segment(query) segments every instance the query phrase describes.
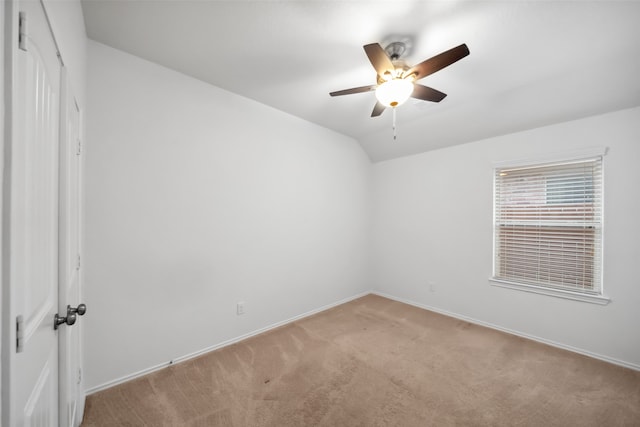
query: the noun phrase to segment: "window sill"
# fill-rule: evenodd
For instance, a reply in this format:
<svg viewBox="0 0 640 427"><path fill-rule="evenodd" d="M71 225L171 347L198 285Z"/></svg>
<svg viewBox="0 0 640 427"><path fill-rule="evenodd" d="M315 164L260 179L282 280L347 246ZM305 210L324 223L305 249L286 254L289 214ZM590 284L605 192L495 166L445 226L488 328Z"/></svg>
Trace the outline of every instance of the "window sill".
<svg viewBox="0 0 640 427"><path fill-rule="evenodd" d="M568 299L602 305L606 305L610 302L609 298L602 295L591 295L563 290L553 289L532 285L523 284L501 280L494 278L490 278L491 285L511 289L540 294L561 298Z"/></svg>

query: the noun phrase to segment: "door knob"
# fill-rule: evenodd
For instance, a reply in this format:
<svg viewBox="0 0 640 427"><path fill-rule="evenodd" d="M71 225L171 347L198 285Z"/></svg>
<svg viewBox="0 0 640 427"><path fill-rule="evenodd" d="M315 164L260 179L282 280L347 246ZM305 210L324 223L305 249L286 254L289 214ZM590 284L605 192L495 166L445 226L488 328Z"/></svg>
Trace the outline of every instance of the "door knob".
<svg viewBox="0 0 640 427"><path fill-rule="evenodd" d="M67 314L69 315L78 313L77 314L81 316L85 314L87 309L86 304L82 303L83 304L79 304L76 308L74 308L69 305L67 307Z"/></svg>
<svg viewBox="0 0 640 427"><path fill-rule="evenodd" d="M58 329L59 325L65 324L70 326L76 323L76 314L68 314L67 316L63 317L60 316L56 313L54 316L54 330Z"/></svg>

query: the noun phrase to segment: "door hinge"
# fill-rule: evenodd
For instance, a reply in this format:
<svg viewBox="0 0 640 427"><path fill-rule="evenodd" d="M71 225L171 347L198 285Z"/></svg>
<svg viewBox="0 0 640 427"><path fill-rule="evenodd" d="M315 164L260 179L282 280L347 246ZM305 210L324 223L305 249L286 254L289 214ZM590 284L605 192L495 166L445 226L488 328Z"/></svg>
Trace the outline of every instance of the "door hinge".
<svg viewBox="0 0 640 427"><path fill-rule="evenodd" d="M27 33L26 12L19 12L19 35L18 39L19 43L19 49L26 51L27 49L27 43L26 39L27 37Z"/></svg>
<svg viewBox="0 0 640 427"><path fill-rule="evenodd" d="M77 258L76 270L80 270L81 266L81 257L78 253Z"/></svg>
<svg viewBox="0 0 640 427"><path fill-rule="evenodd" d="M80 139L78 139L77 142L77 150L76 154L79 155L81 155L82 151L82 143Z"/></svg>
<svg viewBox="0 0 640 427"><path fill-rule="evenodd" d="M77 383L78 385L81 384L82 380L82 369L80 368L78 368L78 376Z"/></svg>
<svg viewBox="0 0 640 427"><path fill-rule="evenodd" d="M23 316L19 314L16 318L16 353L20 353L23 351L24 343L24 325Z"/></svg>

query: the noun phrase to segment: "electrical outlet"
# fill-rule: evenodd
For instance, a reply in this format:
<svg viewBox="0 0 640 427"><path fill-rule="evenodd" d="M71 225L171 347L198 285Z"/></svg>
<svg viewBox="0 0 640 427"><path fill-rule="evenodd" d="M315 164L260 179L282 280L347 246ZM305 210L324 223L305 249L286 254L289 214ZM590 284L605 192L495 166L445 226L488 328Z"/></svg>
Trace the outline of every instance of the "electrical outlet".
<svg viewBox="0 0 640 427"><path fill-rule="evenodd" d="M428 282L427 282L429 289L429 291L433 293L436 292L436 286L435 282L430 281Z"/></svg>
<svg viewBox="0 0 640 427"><path fill-rule="evenodd" d="M242 301L237 303L237 315L241 315L245 313L245 302Z"/></svg>

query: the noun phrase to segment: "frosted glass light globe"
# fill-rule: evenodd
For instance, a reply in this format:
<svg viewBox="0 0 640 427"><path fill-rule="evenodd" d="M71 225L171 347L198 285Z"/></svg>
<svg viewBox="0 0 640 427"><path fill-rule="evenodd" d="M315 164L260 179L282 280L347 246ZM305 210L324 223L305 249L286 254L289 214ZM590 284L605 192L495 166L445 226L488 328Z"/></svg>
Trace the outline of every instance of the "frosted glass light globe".
<svg viewBox="0 0 640 427"><path fill-rule="evenodd" d="M414 89L413 84L410 80L397 78L383 83L376 89L376 96L379 102L388 107L395 107L404 103L410 96Z"/></svg>

